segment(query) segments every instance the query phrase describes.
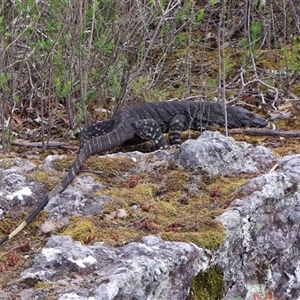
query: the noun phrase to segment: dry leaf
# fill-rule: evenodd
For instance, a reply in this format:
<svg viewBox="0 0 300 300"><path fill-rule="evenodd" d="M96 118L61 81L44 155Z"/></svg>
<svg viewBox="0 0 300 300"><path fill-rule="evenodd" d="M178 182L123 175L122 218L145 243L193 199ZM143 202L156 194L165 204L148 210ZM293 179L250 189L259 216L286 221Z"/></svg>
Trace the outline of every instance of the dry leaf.
<svg viewBox="0 0 300 300"><path fill-rule="evenodd" d="M112 212L108 215L106 216L110 219L122 219L126 217L127 215L127 213L125 209L119 209L117 210Z"/></svg>

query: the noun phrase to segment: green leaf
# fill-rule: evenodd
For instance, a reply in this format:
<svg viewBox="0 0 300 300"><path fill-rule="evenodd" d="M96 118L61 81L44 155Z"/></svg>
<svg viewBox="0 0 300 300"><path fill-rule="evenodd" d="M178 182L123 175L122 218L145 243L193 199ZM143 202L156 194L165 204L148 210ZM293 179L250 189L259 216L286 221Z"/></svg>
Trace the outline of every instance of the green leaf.
<svg viewBox="0 0 300 300"><path fill-rule="evenodd" d="M204 9L200 9L202 10L199 10L198 14L196 16L196 23L200 24L199 23L203 20L205 14L205 10Z"/></svg>

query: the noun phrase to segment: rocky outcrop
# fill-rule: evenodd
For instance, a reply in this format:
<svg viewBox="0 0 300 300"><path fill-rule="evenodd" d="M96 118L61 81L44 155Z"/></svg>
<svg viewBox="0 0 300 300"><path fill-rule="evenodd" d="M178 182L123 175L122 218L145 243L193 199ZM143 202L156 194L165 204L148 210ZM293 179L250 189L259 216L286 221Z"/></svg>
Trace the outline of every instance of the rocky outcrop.
<svg viewBox="0 0 300 300"><path fill-rule="evenodd" d="M274 158L274 156L270 150L262 146L257 146L255 147L250 144L243 142L236 142L233 138L223 136L218 132L204 131L201 136L201 137L196 140L188 140L181 145L180 151L174 158L175 163L186 169L200 169L207 172L211 176L219 174L223 176L245 174L259 174L267 170Z"/></svg>
<svg viewBox="0 0 300 300"><path fill-rule="evenodd" d="M300 175L300 155L291 155L278 160L279 165L276 171L252 179L237 192L237 199L231 204L231 208L217 218L225 225L227 234L225 241L215 256L217 263L223 267L227 290L225 299L231 299L238 296L248 299L252 299L253 291L262 293L268 289L273 291L276 297L284 297L284 299L300 299L300 249L299 245L300 219L300 195L299 191Z"/></svg>
<svg viewBox="0 0 300 300"><path fill-rule="evenodd" d="M299 242L300 202L299 186L300 180L300 155L294 155L276 159L271 151L261 146L256 147L243 142L237 142L218 133L206 131L199 139L183 143L179 152L159 151L147 155L137 152L116 154L110 157L128 157L136 163L136 172L152 173L156 170L161 170L170 163L184 170L194 172L203 171L209 176L219 175L226 176L243 176L250 173L252 178L235 192L234 199L222 214L216 218L225 226L225 238L220 248L214 252L202 249L191 243L163 241L159 236L146 236L140 241L114 248L100 242L89 245L83 245L67 236L52 235L43 249L38 253L30 265L24 266L19 280L5 286L3 298L11 299L16 294L25 299L39 298L71 299L186 299L189 293L191 280L200 271L204 272L211 267L218 266L222 268L225 282L224 299L228 300L236 298L252 300L254 292L263 295L269 289L277 297L283 296L287 299L300 299L300 252ZM85 174L80 174L62 195L52 199L45 209L49 216L42 226L42 232L52 232L59 227L68 225L69 219L75 213L83 217L92 214L100 214L105 203L111 201L110 197L101 195L102 183ZM2 162L0 182L1 186L5 186L0 197L1 213L33 204L38 194L45 191L44 186L21 175L22 168L34 171L35 165L19 160L5 166ZM34 288L36 282L42 282L47 286L41 290ZM195 193L200 178L192 182ZM51 159L44 167L51 168ZM163 172L155 176L167 176ZM94 197L95 192L101 196Z"/></svg>

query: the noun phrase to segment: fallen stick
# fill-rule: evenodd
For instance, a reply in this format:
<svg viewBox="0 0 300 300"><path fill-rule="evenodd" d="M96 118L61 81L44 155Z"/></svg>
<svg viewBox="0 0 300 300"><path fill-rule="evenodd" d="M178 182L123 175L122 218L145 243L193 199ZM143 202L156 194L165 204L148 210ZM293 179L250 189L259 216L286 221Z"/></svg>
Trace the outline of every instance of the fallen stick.
<svg viewBox="0 0 300 300"><path fill-rule="evenodd" d="M292 137L300 137L300 131L289 131L279 130L259 129L231 129L230 128L229 133L234 134L245 134L249 135L266 136L273 136Z"/></svg>
<svg viewBox="0 0 300 300"><path fill-rule="evenodd" d="M42 147L51 148L58 148L58 147L66 149L73 151L78 150L78 146L75 146L67 144L63 142L50 141L48 142L43 143L41 142L29 142L21 140L16 140L12 142L13 147L14 146L27 147L44 148Z"/></svg>

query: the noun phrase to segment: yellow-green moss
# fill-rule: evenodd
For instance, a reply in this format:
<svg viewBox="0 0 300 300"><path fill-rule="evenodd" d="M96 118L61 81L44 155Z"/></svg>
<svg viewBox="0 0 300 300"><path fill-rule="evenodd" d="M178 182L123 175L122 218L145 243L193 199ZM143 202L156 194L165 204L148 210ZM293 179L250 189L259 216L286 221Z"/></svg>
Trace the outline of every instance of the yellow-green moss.
<svg viewBox="0 0 300 300"><path fill-rule="evenodd" d="M115 175L117 173L123 173L133 169L134 168L136 168L137 164L131 159L126 157L108 156L102 157L92 156L88 161L88 166L90 169L98 171L103 172L104 175L109 176Z"/></svg>
<svg viewBox="0 0 300 300"><path fill-rule="evenodd" d="M141 238L145 235L149 234L149 230L148 233L136 227L132 226L118 226L118 229L114 228L114 226L110 226L110 227L103 228L101 231L101 241L103 236L104 237L107 244L111 246L122 246L131 242L139 242ZM124 222L119 221L119 223L123 223L124 225Z"/></svg>
<svg viewBox="0 0 300 300"><path fill-rule="evenodd" d="M140 240L143 235L140 229L133 226L125 219L116 219L108 220L110 219L101 220L96 217L87 217L83 218L79 216L75 216L70 219L70 224L63 230L61 232L62 235L69 235L74 239L80 241L84 243L89 240L89 237L92 237L91 242L98 241L103 241L107 244L111 246L121 246L127 243Z"/></svg>
<svg viewBox="0 0 300 300"><path fill-rule="evenodd" d="M169 174L168 175L166 180L165 185L168 191L175 191L184 190L188 183L188 179L189 177L187 172L183 170L178 170L174 171Z"/></svg>
<svg viewBox="0 0 300 300"><path fill-rule="evenodd" d="M83 216L74 216L70 218L70 224L60 233L63 235L68 235L72 237L73 239L81 241L81 242L86 238L90 236L96 235L97 231L97 228L95 224L92 220L92 219L81 217Z"/></svg>
<svg viewBox="0 0 300 300"><path fill-rule="evenodd" d="M180 190L174 191L167 191L165 185L163 184L159 186L155 189L155 194L160 196L157 196L156 199L160 201L167 202L177 203L180 198L186 193Z"/></svg>
<svg viewBox="0 0 300 300"><path fill-rule="evenodd" d="M12 242L18 244L16 243L22 244L25 240L25 236L30 236L30 240L35 240L35 241L39 240L38 243L42 244L44 238L38 234L41 225L46 219L48 215L45 211L41 211L38 215L26 228L26 230L22 231L17 235L13 238ZM17 211L12 214L10 213L6 215L4 219L0 221L0 232L2 236L6 235L11 232L20 225L20 224L28 215L32 210L28 209L26 211L20 210ZM6 245L9 246L9 244Z"/></svg>
<svg viewBox="0 0 300 300"><path fill-rule="evenodd" d="M35 286L35 289L39 289L42 290L55 288L54 286L53 288L53 283L42 281L38 281ZM63 285L61 282L60 285Z"/></svg>
<svg viewBox="0 0 300 300"><path fill-rule="evenodd" d="M118 181L113 184L106 182L106 189L101 189L96 195L106 195L113 198L102 205L102 214L95 217L84 218L80 217L72 217L69 225L63 230L62 234L71 236L76 240L82 241L89 236L94 236L96 241L103 241L113 246L120 246L132 241L138 241L143 235L152 234L159 234L163 239L170 240L192 242L201 247L212 249L217 249L223 241L224 235L224 230L221 224L213 219L222 212L224 205L229 201L231 193L245 182L247 178L227 178L220 176L209 177L199 181L199 191L193 195L188 194L189 177L196 175L187 171L179 169L175 166L168 165L163 174L162 180L154 182L146 173L137 185L132 188L122 187L122 183L127 177L121 178L122 172L130 171L136 165L129 159L111 157L105 158L96 157L89 160L93 169L101 170L107 174L106 178L119 172ZM116 212L124 209L124 216L120 218ZM211 196L211 190L218 190L217 195ZM181 198L186 198L186 202L181 202ZM47 177L44 173L43 180ZM101 173L100 178L105 176ZM197 176L202 176L200 172Z"/></svg>
<svg viewBox="0 0 300 300"><path fill-rule="evenodd" d="M195 244L199 247L206 248L212 250L218 249L224 239L225 235L225 231L221 223L217 222L218 221L211 220L209 225L200 222L190 226L199 227L197 231L175 232L164 232L160 233L161 237L166 240L175 241L191 242ZM188 225L185 230L189 230Z"/></svg>
<svg viewBox="0 0 300 300"><path fill-rule="evenodd" d="M213 267L205 272L200 271L198 275L193 278L192 283L190 297L189 295L188 300L222 300L224 296L225 292L225 285L223 277L223 271L218 267Z"/></svg>
<svg viewBox="0 0 300 300"><path fill-rule="evenodd" d="M196 197L189 196L187 193L181 190L171 191L162 191L162 195L156 196L155 183L147 184L147 178L145 177L142 184L138 184L133 188L127 188L116 186L99 194L111 196L112 200L104 203L102 207L103 211L102 221L99 230L102 234L98 237L103 241L113 245L120 245L136 239L143 235L155 233L161 235L163 239L170 240L192 242L201 247L212 249L218 248L224 237L224 230L221 224L213 219L222 213L224 205L228 202L231 194L235 189L243 184L248 179L240 178L225 178L221 176L215 176L210 178L209 185L201 186L202 192ZM188 171L176 170L172 169L170 174L173 174L171 181L181 181L181 189L184 189L187 179L190 175ZM125 217L119 219L116 212L120 209L125 209ZM211 198L210 191L214 189L219 190L219 195ZM184 196L188 200L184 205L180 201ZM132 211L132 206L136 207ZM143 208L146 203L146 209Z"/></svg>
<svg viewBox="0 0 300 300"><path fill-rule="evenodd" d="M136 167L138 165L131 159L126 157L108 156L98 157L100 156L91 156L87 161L88 169L95 171L101 172L107 176L115 175L116 172L125 172L131 169ZM55 168L59 170L70 169L76 158L77 157L72 155L71 157L66 157L60 158L53 160L53 164Z"/></svg>
<svg viewBox="0 0 300 300"><path fill-rule="evenodd" d="M102 208L103 213L108 214L118 209L126 208L128 207L128 203L125 199L118 197L113 197L112 199L103 203ZM107 194L109 194L108 192Z"/></svg>
<svg viewBox="0 0 300 300"><path fill-rule="evenodd" d="M216 192L216 200L221 199L229 195L235 191L249 180L246 175L244 178L243 176L237 177L224 177L220 175L216 175L211 183L206 185L205 188L204 188L208 196L213 196Z"/></svg>
<svg viewBox="0 0 300 300"><path fill-rule="evenodd" d="M58 174L55 172L48 173L43 171L33 171L35 172L25 174L26 177L30 178L39 182L45 185L46 185L49 190L53 189L59 182L62 179L58 178L63 174Z"/></svg>
<svg viewBox="0 0 300 300"><path fill-rule="evenodd" d="M52 160L52 163L56 170L62 171L66 169L70 169L76 158L76 156L75 155L71 155L69 156L65 156L57 158Z"/></svg>
<svg viewBox="0 0 300 300"><path fill-rule="evenodd" d="M240 134L235 134L233 135L229 135L232 137L237 141L240 141L249 143L253 145L253 146L262 145L262 144L265 139L265 137L263 136L256 136Z"/></svg>
<svg viewBox="0 0 300 300"><path fill-rule="evenodd" d="M156 204L153 212L156 217L156 222L159 223L167 225L178 219L180 212L176 203L161 201L162 200L158 200L157 202L156 200Z"/></svg>
<svg viewBox="0 0 300 300"><path fill-rule="evenodd" d="M153 185L137 184L135 187L131 188L116 187L104 192L99 191L99 195L106 195L111 197L114 199L119 199L124 205L125 206L142 203L147 200L151 200L153 197ZM105 203L103 207L112 206L108 203Z"/></svg>
<svg viewBox="0 0 300 300"><path fill-rule="evenodd" d="M188 130L186 131L185 131L182 133L181 140L183 142L189 139L196 139L202 134L198 131Z"/></svg>
<svg viewBox="0 0 300 300"><path fill-rule="evenodd" d="M246 182L247 178L227 178L220 176L211 177L201 173L197 173L184 170L170 164L164 165L162 170L158 170L154 177L145 174L136 186L129 188L122 185L131 174L136 165L130 158L118 157L100 157L95 156L87 160L88 169L100 172L97 176L104 187L93 196L104 195L110 196L112 200L105 202L102 207L102 214L92 217L73 217L67 227L62 230L62 235L69 235L76 240L83 241L91 235L95 241L103 241L112 246L120 246L132 241L138 241L142 236L150 234L159 234L163 239L170 240L192 242L201 247L212 249L217 249L223 241L224 235L224 229L220 223L213 219L223 211L224 205L230 201L231 193ZM200 176L198 189L190 195L188 189L189 182L192 176ZM67 168L73 163L73 159L59 160L60 167ZM39 177L40 181L47 179L48 174L41 173ZM121 209L125 213L119 218L116 212ZM153 179L160 175L161 180ZM181 201L184 197L185 201Z"/></svg>
<svg viewBox="0 0 300 300"><path fill-rule="evenodd" d="M17 164L15 160L16 159L14 159L7 157L6 158L0 159L0 162L1 168L6 168L4 169L10 168L16 165Z"/></svg>

